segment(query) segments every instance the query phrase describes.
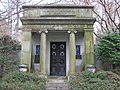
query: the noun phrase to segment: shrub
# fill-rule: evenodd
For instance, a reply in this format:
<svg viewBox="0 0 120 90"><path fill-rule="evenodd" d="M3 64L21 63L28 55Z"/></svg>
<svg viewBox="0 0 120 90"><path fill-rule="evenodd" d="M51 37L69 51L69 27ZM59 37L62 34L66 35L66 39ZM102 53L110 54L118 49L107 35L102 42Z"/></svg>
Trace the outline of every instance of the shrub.
<svg viewBox="0 0 120 90"><path fill-rule="evenodd" d="M2 82L0 84L0 90L44 90L45 89L46 79L45 77L42 77L38 75L29 73L22 72L16 71L12 72L11 72L3 77L2 80Z"/></svg>
<svg viewBox="0 0 120 90"><path fill-rule="evenodd" d="M11 38L10 36L6 35L4 36L0 36L0 75L1 79L3 76L11 71L15 71L13 70L17 69L18 65L18 55L17 51L19 43Z"/></svg>
<svg viewBox="0 0 120 90"><path fill-rule="evenodd" d="M84 71L79 75L75 75L73 79L73 75L71 79L71 76L69 81L70 87L70 89L73 90L120 90L120 77L117 75L111 72L104 71L100 71L96 73L93 73L88 71Z"/></svg>
<svg viewBox="0 0 120 90"><path fill-rule="evenodd" d="M96 51L97 60L101 60L103 62L112 64L114 70L118 64L119 66L120 64L120 35L113 33L111 34L106 35L102 36L99 40L99 43L97 44ZM107 67L109 67L108 65Z"/></svg>

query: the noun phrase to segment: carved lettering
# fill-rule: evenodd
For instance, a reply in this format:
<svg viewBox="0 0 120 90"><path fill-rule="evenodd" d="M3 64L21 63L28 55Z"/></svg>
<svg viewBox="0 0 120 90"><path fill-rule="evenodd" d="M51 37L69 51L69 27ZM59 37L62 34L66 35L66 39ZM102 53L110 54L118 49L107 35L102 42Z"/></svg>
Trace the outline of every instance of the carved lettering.
<svg viewBox="0 0 120 90"><path fill-rule="evenodd" d="M47 9L49 10L42 10L41 13L42 16L46 15L50 16L48 15L59 15L57 16L64 15L70 15L68 16L72 15L75 15L75 10L74 9L70 10L72 9L68 10L70 9L66 10L68 9L51 9L53 10Z"/></svg>

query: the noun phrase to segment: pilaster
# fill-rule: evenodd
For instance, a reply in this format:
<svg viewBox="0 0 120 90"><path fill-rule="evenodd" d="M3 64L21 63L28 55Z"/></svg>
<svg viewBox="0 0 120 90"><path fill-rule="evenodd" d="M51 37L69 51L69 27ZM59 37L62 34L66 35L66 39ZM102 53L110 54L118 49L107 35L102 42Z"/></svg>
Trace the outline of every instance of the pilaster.
<svg viewBox="0 0 120 90"><path fill-rule="evenodd" d="M31 30L23 30L22 36L23 34L22 45L21 55L21 59L20 63L23 64L27 65L28 69L29 73L30 72L31 64Z"/></svg>
<svg viewBox="0 0 120 90"><path fill-rule="evenodd" d="M84 37L85 49L85 58L84 56L85 60L85 69L87 65L94 64L94 44L93 33L93 29L85 29L84 33Z"/></svg>

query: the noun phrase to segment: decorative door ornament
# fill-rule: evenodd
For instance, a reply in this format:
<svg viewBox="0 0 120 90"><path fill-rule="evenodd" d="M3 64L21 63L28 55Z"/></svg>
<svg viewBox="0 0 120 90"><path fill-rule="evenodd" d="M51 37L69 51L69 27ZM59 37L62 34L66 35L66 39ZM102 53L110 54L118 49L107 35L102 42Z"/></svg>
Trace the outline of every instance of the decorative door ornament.
<svg viewBox="0 0 120 90"><path fill-rule="evenodd" d="M64 45L62 43L60 46L61 49L64 49Z"/></svg>
<svg viewBox="0 0 120 90"><path fill-rule="evenodd" d="M60 52L60 56L64 56L64 52Z"/></svg>
<svg viewBox="0 0 120 90"><path fill-rule="evenodd" d="M54 43L52 46L53 49L56 49L56 45Z"/></svg>
<svg viewBox="0 0 120 90"><path fill-rule="evenodd" d="M56 56L56 52L52 52L52 56Z"/></svg>

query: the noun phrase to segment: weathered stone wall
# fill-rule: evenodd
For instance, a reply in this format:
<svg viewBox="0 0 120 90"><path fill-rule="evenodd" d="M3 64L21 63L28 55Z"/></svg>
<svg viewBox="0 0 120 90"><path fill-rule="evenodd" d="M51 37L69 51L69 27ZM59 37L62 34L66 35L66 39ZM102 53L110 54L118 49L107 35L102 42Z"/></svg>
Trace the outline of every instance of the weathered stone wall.
<svg viewBox="0 0 120 90"><path fill-rule="evenodd" d="M24 11L25 9L24 16L25 18L29 17L30 18L34 18L45 17L43 18L47 17L45 18L50 17L48 18L52 17L50 18L55 17L61 18L59 17L63 18L61 17L66 17L67 19L67 17L82 18L89 18L93 17L93 15L92 11L93 7L86 8L88 7L86 6L84 6L73 8L68 7L64 8L65 7L60 8L56 7L57 8L53 8L47 7L49 8L45 8L43 7L42 9L42 5L40 8L40 6L37 8L34 7L34 9L31 5L31 7L23 7L25 8Z"/></svg>
<svg viewBox="0 0 120 90"><path fill-rule="evenodd" d="M21 19L22 22L24 26L22 27L24 28L31 29L35 31L38 30L48 29L51 30L69 30L67 29L83 30L85 28L90 28L94 27L92 26L95 20L93 17L93 6L65 6L60 5L58 6L55 5L51 6L23 6L24 12L24 14L22 18Z"/></svg>

